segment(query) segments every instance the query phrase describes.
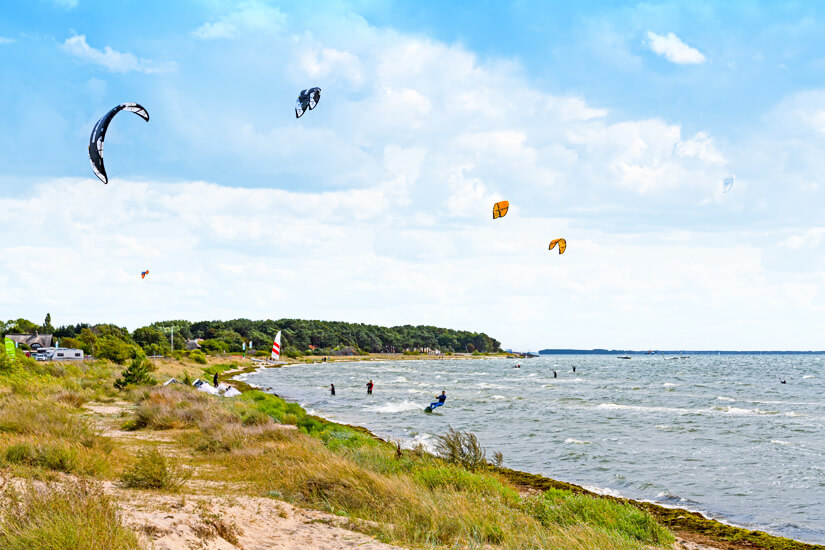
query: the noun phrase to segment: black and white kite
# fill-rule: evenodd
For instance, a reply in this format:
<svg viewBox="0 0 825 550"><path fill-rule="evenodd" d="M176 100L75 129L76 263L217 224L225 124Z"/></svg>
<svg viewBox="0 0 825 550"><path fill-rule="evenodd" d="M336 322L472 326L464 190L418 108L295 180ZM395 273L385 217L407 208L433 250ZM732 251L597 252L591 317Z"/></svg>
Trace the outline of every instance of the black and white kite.
<svg viewBox="0 0 825 550"><path fill-rule="evenodd" d="M88 151L91 164L93 171L104 184L108 184L108 178L106 173L102 156L103 146L106 133L110 123L116 114L122 110L125 110L136 114L148 122L149 120L149 114L141 105L134 103L123 103L113 108L96 123L90 137L90 141Z"/></svg>
<svg viewBox="0 0 825 550"><path fill-rule="evenodd" d="M295 108L296 118L300 118L306 111L314 109L320 100L321 89L317 87L314 87L307 90L302 90L296 102Z"/></svg>

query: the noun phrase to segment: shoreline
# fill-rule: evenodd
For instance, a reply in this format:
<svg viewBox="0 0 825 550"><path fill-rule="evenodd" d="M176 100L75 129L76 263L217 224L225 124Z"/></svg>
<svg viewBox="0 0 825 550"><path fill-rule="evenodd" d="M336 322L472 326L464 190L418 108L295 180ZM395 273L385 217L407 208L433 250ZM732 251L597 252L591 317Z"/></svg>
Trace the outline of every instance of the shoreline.
<svg viewBox="0 0 825 550"><path fill-rule="evenodd" d="M733 550L758 548L788 550L825 550L825 546L771 534L764 531L750 529L707 516L702 512L661 504L646 500L638 500L596 492L576 484L557 480L538 474L491 465L491 469L519 488L528 491L545 491L549 489L560 489L634 506L649 513L659 522L673 531L674 535L689 542ZM282 365L269 366L252 364L225 372L231 381L240 385L238 389L242 392L256 390L278 395L236 377L272 368L296 365L311 365L322 361L291 361ZM411 360L432 360L434 356L405 356L395 357L391 354L372 354L359 360L366 361ZM391 443L363 426L345 424L316 415L308 415L321 420L349 427L387 444ZM467 354L456 357L450 355L451 360L493 358L501 358L503 354L474 356ZM353 357L340 357L336 361L353 362Z"/></svg>

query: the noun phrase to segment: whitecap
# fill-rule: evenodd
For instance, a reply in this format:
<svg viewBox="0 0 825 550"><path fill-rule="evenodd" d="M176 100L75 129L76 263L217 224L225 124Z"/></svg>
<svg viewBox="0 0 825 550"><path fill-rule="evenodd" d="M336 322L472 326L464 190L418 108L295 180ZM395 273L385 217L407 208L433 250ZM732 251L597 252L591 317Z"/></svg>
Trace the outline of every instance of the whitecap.
<svg viewBox="0 0 825 550"><path fill-rule="evenodd" d="M593 493L606 496L610 496L618 498L622 498L623 496L621 493L615 490L591 485L582 485L583 488Z"/></svg>
<svg viewBox="0 0 825 550"><path fill-rule="evenodd" d="M389 402L383 405L367 407L367 410L382 413L397 413L415 410L421 410L425 407L421 405L408 400L401 402Z"/></svg>
<svg viewBox="0 0 825 550"><path fill-rule="evenodd" d="M663 384L663 387L669 388L667 387L674 387L678 384L667 382Z"/></svg>
<svg viewBox="0 0 825 550"><path fill-rule="evenodd" d="M493 394L492 399L506 399L506 396L500 395L494 395Z"/></svg>
<svg viewBox="0 0 825 550"><path fill-rule="evenodd" d="M814 378L814 375L805 375L801 378L805 379Z"/></svg>
<svg viewBox="0 0 825 550"><path fill-rule="evenodd" d="M773 439L769 441L771 442L771 443L779 445L792 445L792 443L788 441L776 440Z"/></svg>
<svg viewBox="0 0 825 550"><path fill-rule="evenodd" d="M587 441L580 440L572 438L568 438L564 440L565 443L572 444L583 445L587 444L591 444L591 442Z"/></svg>
<svg viewBox="0 0 825 550"><path fill-rule="evenodd" d="M730 402L734 402L737 400L732 398L721 396L717 396L716 399L722 401Z"/></svg>

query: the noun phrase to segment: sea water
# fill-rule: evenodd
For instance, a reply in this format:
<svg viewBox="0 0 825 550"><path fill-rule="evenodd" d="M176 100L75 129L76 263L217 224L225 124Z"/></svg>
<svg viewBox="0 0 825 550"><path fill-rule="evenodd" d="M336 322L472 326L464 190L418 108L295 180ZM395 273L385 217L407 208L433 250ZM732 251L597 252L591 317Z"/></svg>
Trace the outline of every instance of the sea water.
<svg viewBox="0 0 825 550"><path fill-rule="evenodd" d="M700 511L713 518L809 542L825 543L825 355L698 355L681 358L653 355L624 360L611 356L544 356L532 359L496 359L323 363L262 370L245 378L330 420L365 426L380 436L432 448L436 437L450 427L475 433L490 455L496 450L504 454L505 466L579 484L596 491ZM422 411L444 389L447 393L446 405L427 415ZM366 395L366 384L371 378L376 385L372 396ZM329 383L335 383L337 396L329 396Z"/></svg>

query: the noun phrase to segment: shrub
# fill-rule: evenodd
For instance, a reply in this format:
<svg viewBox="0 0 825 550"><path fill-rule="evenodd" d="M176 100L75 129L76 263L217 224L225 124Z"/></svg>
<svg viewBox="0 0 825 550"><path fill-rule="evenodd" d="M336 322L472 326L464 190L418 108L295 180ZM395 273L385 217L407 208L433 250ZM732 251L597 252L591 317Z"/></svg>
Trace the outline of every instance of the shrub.
<svg viewBox="0 0 825 550"><path fill-rule="evenodd" d="M149 373L148 365L142 357L137 357L132 361L131 365L124 370L119 378L114 383L115 388L122 389L129 385L150 385L155 383L154 379Z"/></svg>
<svg viewBox="0 0 825 550"><path fill-rule="evenodd" d="M481 446L475 434L468 432L461 432L450 427L447 433L437 437L436 451L439 456L451 463L460 464L465 467L472 470L482 466L487 465L485 449Z"/></svg>
<svg viewBox="0 0 825 550"><path fill-rule="evenodd" d="M199 350L195 350L190 354L190 358L195 362L199 364L207 364L207 360L206 356L203 352Z"/></svg>
<svg viewBox="0 0 825 550"><path fill-rule="evenodd" d="M103 548L110 550L136 550L140 548L136 534L122 525L116 506L99 487L82 480L44 489L29 485L19 492L9 487L4 493L0 510L0 548L8 550L95 550Z"/></svg>
<svg viewBox="0 0 825 550"><path fill-rule="evenodd" d="M35 446L28 443L21 443L10 446L6 451L5 460L12 464L19 464L43 468L68 473L78 470L78 454L76 450L65 446L49 445L39 445Z"/></svg>
<svg viewBox="0 0 825 550"><path fill-rule="evenodd" d="M191 473L179 466L176 460L166 457L159 450L154 449L144 452L139 452L137 462L122 474L121 481L125 487L135 488L177 490L191 477Z"/></svg>

